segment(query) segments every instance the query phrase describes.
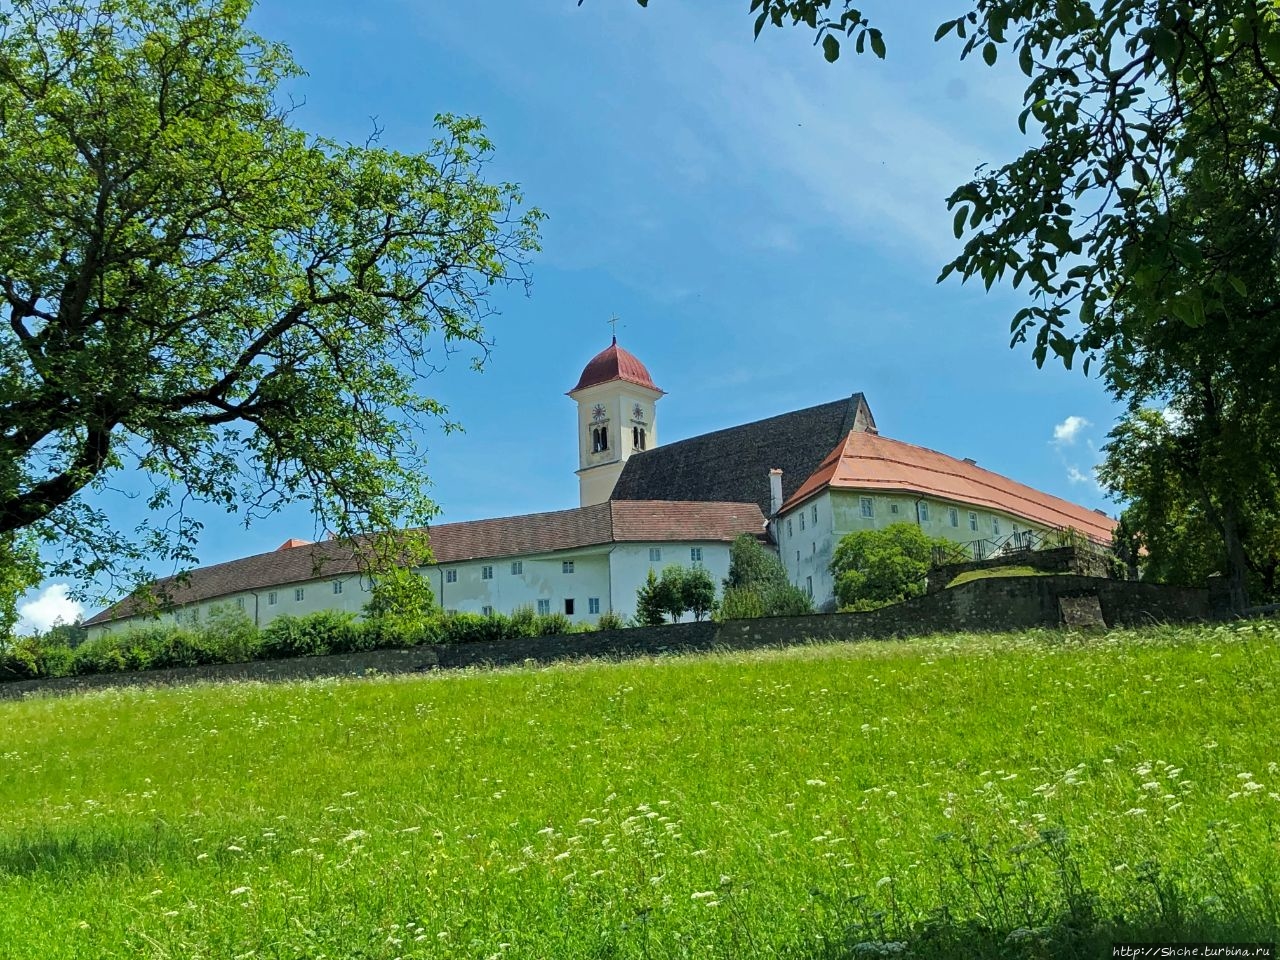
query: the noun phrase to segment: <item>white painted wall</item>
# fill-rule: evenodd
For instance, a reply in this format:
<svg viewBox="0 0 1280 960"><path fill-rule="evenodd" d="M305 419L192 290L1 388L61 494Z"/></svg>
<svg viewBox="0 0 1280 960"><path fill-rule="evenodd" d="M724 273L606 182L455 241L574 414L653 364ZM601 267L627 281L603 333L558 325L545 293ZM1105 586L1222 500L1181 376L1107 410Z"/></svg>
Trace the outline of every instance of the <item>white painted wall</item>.
<svg viewBox="0 0 1280 960"><path fill-rule="evenodd" d="M843 536L859 530L877 530L898 522L917 523L926 534L962 543L1005 536L1015 532L1030 530L1047 533L1050 528L986 507L951 501L852 489L828 489L780 515L775 530L781 559L792 583L806 589L811 581L816 609L835 602L834 582L829 567L835 548ZM864 496L872 499L872 517L862 516L861 502ZM928 519L918 519L918 504L928 504ZM949 512L956 510L955 525Z"/></svg>
<svg viewBox="0 0 1280 960"><path fill-rule="evenodd" d="M729 558L729 543L709 541L703 542L630 543L615 544L610 555L610 566L614 609L625 621L635 616L637 591L643 586L651 569L659 576L666 567L674 565L689 568L697 563L707 570L716 586L717 599L721 594L723 583L728 574ZM694 561L690 552L695 549L701 550L701 561ZM654 549L659 550L659 559L652 559L649 552Z"/></svg>
<svg viewBox="0 0 1280 960"><path fill-rule="evenodd" d="M634 616L637 592L651 568L658 574L668 565L693 566L692 549L701 550L701 564L711 574L718 591L728 572L729 544L722 542L680 542L606 544L579 550L468 561L420 568L443 609L480 614L489 606L496 613L509 614L521 607L537 608L538 600L547 600L550 612L565 613L565 599L574 600L574 613L568 616L573 623L596 622L600 614L590 613L590 599L599 599L600 613L614 611L626 620ZM207 618L215 606L239 607L262 628L281 615L301 616L325 610L361 612L370 595L368 581L353 573L223 595L152 618L137 616L88 627L89 638L149 622L190 622ZM650 549L658 549L661 559L650 560ZM484 567L492 567L492 578L485 579ZM521 565L520 573L512 573L513 561ZM565 572L565 562L573 563L573 572ZM449 581L450 569L456 572L456 580ZM334 583L341 583L341 592L334 592Z"/></svg>

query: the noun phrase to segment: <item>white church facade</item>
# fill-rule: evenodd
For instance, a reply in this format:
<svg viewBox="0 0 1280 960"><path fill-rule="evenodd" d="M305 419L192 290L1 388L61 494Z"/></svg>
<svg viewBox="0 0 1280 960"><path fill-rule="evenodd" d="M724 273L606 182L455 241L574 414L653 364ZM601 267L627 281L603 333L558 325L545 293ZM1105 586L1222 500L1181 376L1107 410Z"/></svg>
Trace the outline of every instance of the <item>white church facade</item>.
<svg viewBox="0 0 1280 960"><path fill-rule="evenodd" d="M604 613L633 618L637 592L649 573L671 565L702 566L719 585L728 572L729 545L745 532L776 549L792 582L809 592L817 608L830 607L835 590L828 568L835 545L844 534L906 520L957 543L994 542L1029 531L1041 533L1069 528L1100 543L1109 543L1113 522L1103 514L1035 490L963 460L879 435L863 394L664 445L658 442L657 403L664 395L639 359L617 345L616 340L589 361L569 395L577 407L579 507L569 510L432 526L428 531L434 563L421 569L444 610L504 615L526 606L540 613L562 613L574 622L594 622ZM281 615L301 615L327 609L360 612L371 595L351 543L290 540L273 552L192 570L185 578L157 581L166 606L159 614L128 598L86 620L90 637L155 617L195 622L220 605L241 609L260 627Z"/></svg>

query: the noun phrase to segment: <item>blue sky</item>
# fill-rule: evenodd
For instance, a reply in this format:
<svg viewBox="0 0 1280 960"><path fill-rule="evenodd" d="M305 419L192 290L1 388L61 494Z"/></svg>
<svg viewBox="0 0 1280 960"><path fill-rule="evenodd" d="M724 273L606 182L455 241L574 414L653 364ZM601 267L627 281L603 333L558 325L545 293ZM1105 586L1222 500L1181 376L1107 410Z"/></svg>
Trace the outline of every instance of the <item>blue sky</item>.
<svg viewBox="0 0 1280 960"><path fill-rule="evenodd" d="M1016 130L1022 76L1005 64L960 63L955 39L933 44L934 26L955 13L943 3L919 2L872 14L890 46L886 61L851 54L827 65L803 29L769 30L753 43L748 4L655 0L646 11L630 0L511 0L347 3L262 0L252 19L256 30L291 47L307 75L289 86L306 103L294 115L304 130L343 141L363 142L377 123L385 145L408 151L425 147L439 111L480 116L497 148L489 177L516 182L548 216L528 298L516 288L497 294L492 357L479 374L462 354L426 384L466 432L428 437L427 470L446 522L577 506L575 415L568 391L586 362L609 342L609 316L619 315L619 342L643 360L666 395L658 407L660 440L669 441L864 391L883 434L960 456L1056 495L1115 513L1093 482L1092 467L1117 411L1097 380L1056 368L1037 369L1025 348L1009 349L1008 320L1023 302L1013 290L934 282L942 265L958 251L944 197L982 162L1002 162L1025 144ZM245 528L235 518L209 511L199 556L209 564L272 549L289 537L318 535L307 512L293 509ZM121 500L119 524L131 528L142 508ZM41 620L59 594L42 595Z"/></svg>

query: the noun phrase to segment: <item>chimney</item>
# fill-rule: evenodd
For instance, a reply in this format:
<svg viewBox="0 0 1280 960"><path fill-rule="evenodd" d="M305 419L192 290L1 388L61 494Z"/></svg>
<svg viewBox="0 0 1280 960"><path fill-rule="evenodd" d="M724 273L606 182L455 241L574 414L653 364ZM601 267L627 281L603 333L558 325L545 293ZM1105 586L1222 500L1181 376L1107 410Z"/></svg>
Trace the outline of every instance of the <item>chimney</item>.
<svg viewBox="0 0 1280 960"><path fill-rule="evenodd" d="M782 482L783 470L776 468L769 470L770 500L770 515L773 516L778 513L783 503L782 488Z"/></svg>

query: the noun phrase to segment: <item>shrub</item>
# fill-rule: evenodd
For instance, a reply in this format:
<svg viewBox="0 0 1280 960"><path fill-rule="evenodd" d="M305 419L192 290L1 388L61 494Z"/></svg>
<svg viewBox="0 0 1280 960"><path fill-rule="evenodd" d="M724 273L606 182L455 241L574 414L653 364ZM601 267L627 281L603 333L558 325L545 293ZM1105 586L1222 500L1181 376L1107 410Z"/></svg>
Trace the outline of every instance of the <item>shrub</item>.
<svg viewBox="0 0 1280 960"><path fill-rule="evenodd" d="M616 630L623 629L626 625L622 617L613 611L607 611L599 616L596 625L596 630Z"/></svg>
<svg viewBox="0 0 1280 960"><path fill-rule="evenodd" d="M267 658L320 655L362 649L363 637L368 635L355 620L355 614L349 612L321 611L301 617L281 616L272 621L261 633L261 654Z"/></svg>
<svg viewBox="0 0 1280 960"><path fill-rule="evenodd" d="M199 648L211 658L207 662L241 662L256 659L262 642L260 631L242 610L228 605L220 605L214 607L201 625L197 635Z"/></svg>
<svg viewBox="0 0 1280 960"><path fill-rule="evenodd" d="M492 618L469 612L446 613L441 621L442 643L462 643L485 642L496 638L500 640L503 624L496 622L496 618Z"/></svg>
<svg viewBox="0 0 1280 960"><path fill-rule="evenodd" d="M763 617L765 608L764 601L759 591L751 587L739 586L737 587L726 587L718 612L717 618L721 620L747 619Z"/></svg>
<svg viewBox="0 0 1280 960"><path fill-rule="evenodd" d="M64 676L72 673L73 651L64 644L56 642L51 643L40 637L17 637L7 644L0 654L0 678L12 680Z"/></svg>
<svg viewBox="0 0 1280 960"><path fill-rule="evenodd" d="M731 544L729 574L724 583L724 595L718 615L719 619L746 619L769 616L788 616L813 613L812 600L805 591L790 583L779 557L761 544L758 539L750 534L742 534Z"/></svg>
<svg viewBox="0 0 1280 960"><path fill-rule="evenodd" d="M573 625L567 616L562 613L545 614L537 616L535 626L536 636L545 637L565 635L571 633Z"/></svg>

